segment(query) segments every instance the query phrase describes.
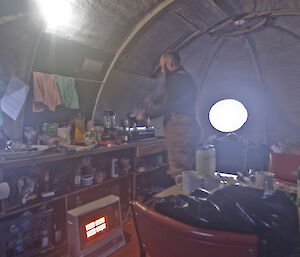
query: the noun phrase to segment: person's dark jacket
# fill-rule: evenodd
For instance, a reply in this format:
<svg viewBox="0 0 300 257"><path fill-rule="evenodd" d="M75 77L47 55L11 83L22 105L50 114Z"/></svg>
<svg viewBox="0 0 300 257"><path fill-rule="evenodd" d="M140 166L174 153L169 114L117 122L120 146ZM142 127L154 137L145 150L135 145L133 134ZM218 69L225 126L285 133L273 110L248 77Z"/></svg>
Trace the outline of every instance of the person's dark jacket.
<svg viewBox="0 0 300 257"><path fill-rule="evenodd" d="M197 95L197 87L191 75L186 72L181 68L176 71L169 73L166 78L165 89L165 93L157 97L154 101L152 107L146 110L146 114L151 118L155 118L161 115L165 116L164 117L164 125L169 120L172 114L182 114L190 117L195 118L195 106Z"/></svg>
<svg viewBox="0 0 300 257"><path fill-rule="evenodd" d="M197 94L197 87L192 77L186 72L182 68L176 71L169 74L166 79L166 101L165 106L163 111L164 119L165 124L170 118L172 114L182 114L190 117L195 118L195 105Z"/></svg>

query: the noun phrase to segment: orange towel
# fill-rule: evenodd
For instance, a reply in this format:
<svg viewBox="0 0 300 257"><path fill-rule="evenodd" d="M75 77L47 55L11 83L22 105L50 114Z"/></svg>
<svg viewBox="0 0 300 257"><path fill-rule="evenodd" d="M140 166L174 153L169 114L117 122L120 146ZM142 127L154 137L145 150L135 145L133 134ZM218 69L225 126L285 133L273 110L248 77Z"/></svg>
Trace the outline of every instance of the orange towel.
<svg viewBox="0 0 300 257"><path fill-rule="evenodd" d="M60 105L61 103L59 92L57 86L55 79L55 75L53 74L46 74L38 72L33 72L33 88L34 86L33 93L34 94L33 101L33 111L36 112L41 112L45 110L46 110L46 106L48 107L50 111L55 111L57 105Z"/></svg>

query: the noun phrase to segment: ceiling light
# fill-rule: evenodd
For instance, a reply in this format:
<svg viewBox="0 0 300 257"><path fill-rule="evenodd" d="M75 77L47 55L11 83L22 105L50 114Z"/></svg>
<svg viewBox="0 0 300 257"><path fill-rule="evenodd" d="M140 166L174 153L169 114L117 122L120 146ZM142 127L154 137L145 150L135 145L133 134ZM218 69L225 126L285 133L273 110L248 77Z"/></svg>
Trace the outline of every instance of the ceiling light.
<svg viewBox="0 0 300 257"><path fill-rule="evenodd" d="M53 30L61 26L65 26L69 24L71 16L71 6L69 0L37 0L40 7L43 15L47 23L47 28L51 30Z"/></svg>
<svg viewBox="0 0 300 257"><path fill-rule="evenodd" d="M246 109L243 104L238 101L231 99L225 99L227 100L222 100L218 102L212 106L209 112L209 119L213 127L218 130L222 132L232 132L237 130L241 128L247 120L248 116L248 113Z"/></svg>

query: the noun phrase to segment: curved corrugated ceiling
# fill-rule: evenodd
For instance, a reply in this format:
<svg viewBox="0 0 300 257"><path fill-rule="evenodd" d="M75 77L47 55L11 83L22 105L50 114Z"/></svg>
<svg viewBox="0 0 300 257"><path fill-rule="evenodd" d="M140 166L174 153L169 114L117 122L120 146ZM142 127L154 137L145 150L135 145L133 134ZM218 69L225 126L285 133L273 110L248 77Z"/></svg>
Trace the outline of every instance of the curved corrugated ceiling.
<svg viewBox="0 0 300 257"><path fill-rule="evenodd" d="M297 130L299 126L300 98L299 46L300 32L300 2L296 0L213 0L202 1L198 0L176 0L152 17L151 13L161 4L173 1L153 0L68 0L73 10L73 22L55 31L57 35L106 52L117 56L106 75L107 79L95 108L95 117L101 117L101 111L109 105L124 114L142 102L133 95L137 94L142 98L147 94L155 92L156 77L152 74L160 56L164 50L172 48L180 50L185 68L191 72L198 84L201 91L198 98L198 117L205 137L215 133L208 122L207 111L212 104L219 99L231 96L243 101L250 111L248 127L241 132L254 139L266 141L267 137L276 137L287 132L291 137L300 139ZM5 8L1 8L2 25L14 17L18 19L19 12L25 15L36 13L33 0L3 0ZM139 22L148 14L151 18L132 35L131 33ZM122 86L123 97L131 104L126 111L126 100L120 105L117 99ZM241 26L237 26L233 23L241 19L247 21Z"/></svg>

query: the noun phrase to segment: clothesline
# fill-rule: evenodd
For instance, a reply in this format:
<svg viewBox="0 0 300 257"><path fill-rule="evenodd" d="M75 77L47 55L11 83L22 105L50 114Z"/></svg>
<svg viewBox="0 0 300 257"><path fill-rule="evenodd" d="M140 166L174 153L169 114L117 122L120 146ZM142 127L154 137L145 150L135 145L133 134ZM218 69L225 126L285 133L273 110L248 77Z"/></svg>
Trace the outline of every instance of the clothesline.
<svg viewBox="0 0 300 257"><path fill-rule="evenodd" d="M103 82L104 81L96 80L92 80L80 78L72 77L68 76L64 76L67 77L75 79L74 80L86 82L94 83L98 84L102 84Z"/></svg>
<svg viewBox="0 0 300 257"><path fill-rule="evenodd" d="M75 80L87 82L94 83L102 84L103 82L104 81L90 80L86 79L78 78L73 77Z"/></svg>

